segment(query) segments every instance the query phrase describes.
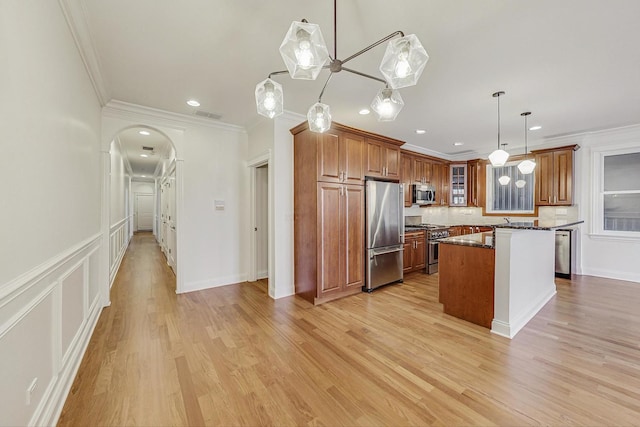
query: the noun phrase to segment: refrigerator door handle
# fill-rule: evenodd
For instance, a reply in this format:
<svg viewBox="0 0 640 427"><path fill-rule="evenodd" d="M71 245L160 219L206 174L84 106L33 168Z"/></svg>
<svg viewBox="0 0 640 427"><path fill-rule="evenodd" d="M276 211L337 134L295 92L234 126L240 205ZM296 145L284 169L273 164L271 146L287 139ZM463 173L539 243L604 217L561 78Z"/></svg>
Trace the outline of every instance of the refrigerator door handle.
<svg viewBox="0 0 640 427"><path fill-rule="evenodd" d="M400 247L401 248L396 248L388 250L382 251L373 251L371 258L372 259L376 257L377 256L385 255L386 254L404 251L404 248Z"/></svg>

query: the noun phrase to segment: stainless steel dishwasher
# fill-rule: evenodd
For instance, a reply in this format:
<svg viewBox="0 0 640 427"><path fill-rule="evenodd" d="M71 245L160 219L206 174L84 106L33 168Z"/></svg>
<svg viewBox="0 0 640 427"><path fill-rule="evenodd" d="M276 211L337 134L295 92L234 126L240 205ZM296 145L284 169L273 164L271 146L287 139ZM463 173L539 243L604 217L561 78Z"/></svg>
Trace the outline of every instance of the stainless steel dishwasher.
<svg viewBox="0 0 640 427"><path fill-rule="evenodd" d="M561 229L556 230L555 239L555 274L557 277L570 278L572 273L575 271L575 230L569 229Z"/></svg>

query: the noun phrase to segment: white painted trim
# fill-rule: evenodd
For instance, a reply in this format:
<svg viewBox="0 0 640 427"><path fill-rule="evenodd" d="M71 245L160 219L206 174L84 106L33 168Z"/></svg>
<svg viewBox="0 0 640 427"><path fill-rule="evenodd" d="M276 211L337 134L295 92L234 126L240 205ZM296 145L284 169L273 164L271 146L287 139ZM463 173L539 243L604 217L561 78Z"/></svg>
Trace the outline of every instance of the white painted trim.
<svg viewBox="0 0 640 427"><path fill-rule="evenodd" d="M130 216L125 216L125 217L114 224L110 226L110 232L113 233L117 231L117 229L121 228L130 218Z"/></svg>
<svg viewBox="0 0 640 427"><path fill-rule="evenodd" d="M48 275L61 265L92 245L99 245L101 238L101 233L97 233L56 256L55 256L29 271L19 276L10 282L0 287L0 308L2 307Z"/></svg>
<svg viewBox="0 0 640 427"><path fill-rule="evenodd" d="M554 289L541 297L529 307L528 311L524 312L517 318L509 322L506 322L494 319L492 322L491 332L496 334L502 336L512 339L542 308L548 302L556 295L557 291Z"/></svg>
<svg viewBox="0 0 640 427"><path fill-rule="evenodd" d="M582 275L594 276L612 279L616 280L620 280L634 282L640 282L640 274L626 272L622 272L618 270L610 270L598 268L584 267L583 265L582 270Z"/></svg>
<svg viewBox="0 0 640 427"><path fill-rule="evenodd" d="M100 62L87 19L84 3L79 0L58 0L59 4L68 26L85 68L100 104L103 106L111 99L110 89L102 73L102 68Z"/></svg>
<svg viewBox="0 0 640 427"><path fill-rule="evenodd" d="M50 385L47 389L31 420L28 425L56 425L58 421L65 402L91 338L99 319L102 309L100 302L100 295L98 294L94 300L91 311L88 317L84 320L79 332L70 346L69 355L62 367L54 377Z"/></svg>
<svg viewBox="0 0 640 427"><path fill-rule="evenodd" d="M259 277L261 273L257 273L257 236L254 231L256 226L256 194L255 190L256 178L256 168L267 165L270 169L272 166L272 150L270 149L248 161L247 165L250 169L250 179L249 183L250 189L249 203L250 215L249 261L248 281L256 281ZM268 214L270 218L273 213L270 207L270 201L272 197L271 192L271 172L269 171L267 179L268 179L267 185L269 193L268 198ZM272 221L267 221L268 227L267 234L269 239L271 239L272 229ZM266 274L268 278L269 268L268 267ZM271 251L268 249L268 256ZM272 265L267 260L269 266Z"/></svg>
<svg viewBox="0 0 640 427"><path fill-rule="evenodd" d="M176 293L184 293L198 291L213 288L224 286L240 284L247 281L247 274L239 274L237 275L233 275L206 280L189 282L185 285L188 289Z"/></svg>
<svg viewBox="0 0 640 427"><path fill-rule="evenodd" d="M246 133L245 128L243 127L209 119L201 118L197 116L192 116L129 103L117 100L110 100L103 108L103 115L109 117L137 121L148 121L151 117L154 123L171 127L182 126L188 124L215 128L217 129L241 133ZM178 129L184 131L184 126Z"/></svg>

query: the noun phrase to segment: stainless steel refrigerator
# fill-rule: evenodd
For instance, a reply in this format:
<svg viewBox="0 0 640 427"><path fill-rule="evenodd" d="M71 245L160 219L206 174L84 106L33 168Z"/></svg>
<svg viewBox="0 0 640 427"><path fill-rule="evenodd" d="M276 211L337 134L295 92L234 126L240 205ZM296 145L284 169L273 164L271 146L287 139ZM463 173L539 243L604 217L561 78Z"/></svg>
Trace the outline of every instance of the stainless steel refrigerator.
<svg viewBox="0 0 640 427"><path fill-rule="evenodd" d="M366 280L363 290L370 292L377 287L391 283L402 281L403 277L404 206L403 188L401 184L383 181L370 180L366 182L366 255L367 259Z"/></svg>

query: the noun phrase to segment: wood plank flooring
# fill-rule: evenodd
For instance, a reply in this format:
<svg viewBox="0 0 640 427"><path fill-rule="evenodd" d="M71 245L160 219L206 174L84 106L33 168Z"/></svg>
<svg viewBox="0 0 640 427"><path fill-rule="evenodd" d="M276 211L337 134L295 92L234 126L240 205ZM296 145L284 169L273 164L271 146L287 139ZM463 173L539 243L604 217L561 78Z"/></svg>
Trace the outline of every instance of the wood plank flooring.
<svg viewBox="0 0 640 427"><path fill-rule="evenodd" d="M438 299L437 275L412 274L401 284L384 287L370 294L363 293L315 307L300 298L269 299L265 282L246 283L176 296L175 279L150 233L134 236L112 290L112 305L103 311L61 415L59 425L225 425L350 425L640 425L640 284L583 276L568 280L557 279L558 295L512 340L491 334L488 329L443 314Z"/></svg>

